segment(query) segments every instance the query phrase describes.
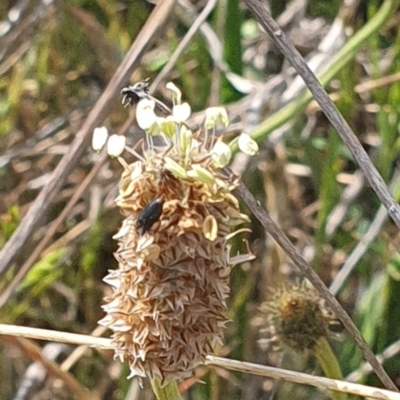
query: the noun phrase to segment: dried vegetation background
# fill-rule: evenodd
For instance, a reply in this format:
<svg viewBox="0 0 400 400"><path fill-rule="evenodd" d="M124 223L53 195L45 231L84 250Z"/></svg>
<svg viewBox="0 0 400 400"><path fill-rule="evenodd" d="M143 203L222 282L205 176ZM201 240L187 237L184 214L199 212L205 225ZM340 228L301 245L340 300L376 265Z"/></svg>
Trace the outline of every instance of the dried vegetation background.
<svg viewBox="0 0 400 400"><path fill-rule="evenodd" d="M225 104L232 121L226 139L244 131L258 139L261 153L256 157L237 156L231 165L347 310L376 354L386 351L385 368L394 382L400 387L400 279L399 234L344 145L317 106L304 100L302 81L239 0L199 1L178 0L161 31L152 38L129 82L134 82L149 77L155 81L200 14L207 19L157 85L155 95L166 102L165 82L173 80L195 112L190 124L200 124L205 107ZM61 158L70 151L77 132L112 77L133 41L158 20L146 24L155 5L146 0L94 0L1 0L0 9L0 247L4 247L42 189L48 185ZM97 323L102 317L101 303L108 289L101 279L117 264L112 255L117 245L112 239L122 220L114 205L121 168L117 163L95 155L86 145L62 186L57 189L50 207L8 265L0 271L0 321L4 323L88 334L99 329ZM279 24L319 77L329 77L326 87L397 199L400 109L400 39L399 32L400 12L393 1L272 0L265 2ZM0 399L86 399L88 391L103 399L152 399L151 390L137 391L137 383L126 380L127 371L106 352L89 351L77 353L72 346L5 339L0 342ZM313 360L288 352L278 356L268 347L259 348L260 304L267 299L268 290L301 275L254 218L250 245L258 260L234 269L228 326L221 356L321 375L318 365ZM188 399L322 399L329 395L307 387L203 366L197 374L207 385L188 380L184 387ZM128 111L120 106L121 97L116 94L110 108L95 123L107 126L111 132L125 133L131 146L143 136L133 120L127 125ZM364 360L352 340L345 335L342 341L332 344L345 376L358 369ZM370 35L348 51L347 62L337 56L355 34L372 22L385 6L392 8L378 28L371 28ZM360 381L379 386L376 377L365 374ZM54 362L43 366L39 354Z"/></svg>

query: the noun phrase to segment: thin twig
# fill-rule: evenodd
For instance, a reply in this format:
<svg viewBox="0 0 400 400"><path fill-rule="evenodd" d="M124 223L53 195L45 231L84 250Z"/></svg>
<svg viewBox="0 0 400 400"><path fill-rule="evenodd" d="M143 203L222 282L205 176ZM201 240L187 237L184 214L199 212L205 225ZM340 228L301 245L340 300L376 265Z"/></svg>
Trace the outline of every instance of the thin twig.
<svg viewBox="0 0 400 400"><path fill-rule="evenodd" d="M50 375L63 381L66 386L81 400L100 400L100 396L94 392L90 392L85 388L69 373L61 370L58 364L54 361L48 358L42 353L42 349L29 339L23 338L13 338L11 342L17 345L34 361L39 361Z"/></svg>
<svg viewBox="0 0 400 400"><path fill-rule="evenodd" d="M269 215L256 200L244 184L241 182L236 192L239 196L249 208L265 229L283 249L287 255L305 276L310 281L321 296L326 300L328 305L342 322L362 352L365 358L371 365L382 382L388 389L398 391L398 390L364 340L354 323L333 295L329 291L323 282L312 268L307 263L303 257L299 254L294 246Z"/></svg>
<svg viewBox="0 0 400 400"><path fill-rule="evenodd" d="M206 364L216 366L235 371L289 381L296 383L314 386L326 390L336 390L361 396L385 400L400 400L400 394L386 390L348 382L321 377L314 376L302 373L266 366L226 359L209 355L206 359ZM87 345L93 348L108 350L115 350L111 339L101 338L84 335L28 327L0 324L0 335L4 335L73 344L78 345Z"/></svg>
<svg viewBox="0 0 400 400"><path fill-rule="evenodd" d="M341 198L339 202L333 209L328 216L325 231L326 236L329 240L332 237L341 224L346 215L349 208L352 203L359 194L364 186L365 181L364 176L358 169L353 175L354 181L345 188L341 194Z"/></svg>
<svg viewBox="0 0 400 400"><path fill-rule="evenodd" d="M67 178L70 172L80 158L88 143L95 127L99 125L114 100L116 95L132 73L146 49L154 38L157 31L162 27L177 0L163 0L157 5L139 34L105 90L91 111L80 129L77 133L68 153L62 159L53 173L48 185L44 187L10 239L0 252L0 275L5 274L19 251L23 248L34 228L45 214Z"/></svg>
<svg viewBox="0 0 400 400"><path fill-rule="evenodd" d="M221 87L222 76L221 72L224 71L226 77L228 70L221 70L219 64L214 61L213 65L213 69L211 73L211 77L210 92L208 102L208 106L214 106L218 105L220 101ZM226 16L228 11L227 0L220 0L218 10L214 24L213 28L214 28L213 34L219 38L223 39L224 35L224 30L226 22ZM219 56L223 59L224 49L222 44L216 47L220 49ZM209 48L210 55L216 52L211 50L215 47L215 44L209 44Z"/></svg>
<svg viewBox="0 0 400 400"><path fill-rule="evenodd" d="M398 340L385 349L381 354L377 355L378 360L382 363L400 353L400 340ZM373 371L371 367L368 363L365 363L358 368L358 369L354 371L346 377L346 380L353 381L359 381L363 376L372 372Z"/></svg>
<svg viewBox="0 0 400 400"><path fill-rule="evenodd" d="M114 350L114 346L112 344L111 339L96 337L87 335L49 330L44 329L20 326L4 324L0 324L0 335L33 339L38 340L43 340L76 345L83 345L101 350Z"/></svg>
<svg viewBox="0 0 400 400"><path fill-rule="evenodd" d="M354 87L354 91L357 93L363 93L371 91L377 88L389 85L398 82L400 79L400 72L398 72L391 75L389 75L373 80L369 80L359 84Z"/></svg>
<svg viewBox="0 0 400 400"><path fill-rule="evenodd" d="M358 262L364 255L373 241L379 233L383 225L387 219L388 215L387 211L382 204L379 209L369 227L367 232L363 235L361 239L357 245L348 257L329 287L330 292L334 295L338 293L341 288L343 284L349 276Z"/></svg>
<svg viewBox="0 0 400 400"><path fill-rule="evenodd" d="M288 40L278 25L272 18L261 3L256 0L244 0L244 2L253 13L258 21L274 41L283 54L291 63L302 78L325 114L338 133L344 143L350 151L367 178L371 186L397 226L400 230L400 207L394 199L376 168L371 161L366 152L353 132L350 127L342 116L300 54Z"/></svg>
<svg viewBox="0 0 400 400"><path fill-rule="evenodd" d="M347 259L331 284L329 289L332 294L336 295L358 262L364 255L373 241L379 233L388 216L386 208L382 205L381 205L378 210L366 233L363 236L360 241ZM389 186L395 188L395 187L399 179L399 171L396 171L394 176Z"/></svg>
<svg viewBox="0 0 400 400"><path fill-rule="evenodd" d="M167 63L162 70L157 76L150 87L150 92L154 91L166 76L168 76L178 59L185 49L202 24L207 18L214 8L218 0L208 0L207 4L199 15L194 22L185 36L179 44L177 48L169 59Z"/></svg>
<svg viewBox="0 0 400 400"><path fill-rule="evenodd" d="M358 84L354 87L354 92L358 94L362 94L370 92L375 89L382 87L387 86L400 81L400 72L394 74L385 76L381 78L377 79L373 79L367 80L362 83ZM312 101L306 109L306 113L313 113L320 109L320 107L316 101ZM329 94L330 99L334 102L339 101L341 97L339 92L334 92Z"/></svg>
<svg viewBox="0 0 400 400"><path fill-rule="evenodd" d="M390 391L348 382L321 377L318 377L294 371L290 371L273 367L258 365L256 364L221 358L222 357L207 356L206 363L209 365L213 365L227 369L240 372L263 376L275 379L282 379L286 381L314 386L319 388L339 391L356 395L363 397L388 400L400 400L400 394Z"/></svg>
<svg viewBox="0 0 400 400"><path fill-rule="evenodd" d="M44 366L40 361L34 361L26 368L22 376L17 383L17 388L14 392L13 400L22 400L29 399L35 391L36 392L44 383L48 376L48 372ZM67 351L71 346L65 344L49 342L40 347L40 354L48 360L55 361ZM5 340L19 340L16 338L9 338ZM29 342L33 343L35 342L31 341Z"/></svg>
<svg viewBox="0 0 400 400"><path fill-rule="evenodd" d="M84 354L88 352L88 346L86 345L82 345L75 348L62 363L60 367L62 371L67 371L72 368ZM89 334L93 337L99 337L103 335L107 330L109 328L107 328L103 326L98 326Z"/></svg>

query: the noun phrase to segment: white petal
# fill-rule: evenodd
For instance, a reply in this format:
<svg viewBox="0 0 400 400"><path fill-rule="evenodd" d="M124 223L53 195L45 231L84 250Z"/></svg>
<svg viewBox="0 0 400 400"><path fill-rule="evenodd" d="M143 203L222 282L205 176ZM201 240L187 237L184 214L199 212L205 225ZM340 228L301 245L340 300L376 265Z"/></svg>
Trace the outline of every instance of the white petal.
<svg viewBox="0 0 400 400"><path fill-rule="evenodd" d="M258 152L258 145L248 134L244 133L243 133L239 136L238 141L238 146L241 151L246 154L251 156L257 154Z"/></svg>
<svg viewBox="0 0 400 400"><path fill-rule="evenodd" d="M107 128L104 126L99 128L95 128L94 131L92 141L92 146L94 150L98 152L101 151L107 141L108 137L108 132Z"/></svg>
<svg viewBox="0 0 400 400"><path fill-rule="evenodd" d="M136 111L136 117L139 127L145 130L149 129L156 121L157 116L154 112L155 104L154 100L144 99L138 103Z"/></svg>
<svg viewBox="0 0 400 400"><path fill-rule="evenodd" d="M107 146L107 154L113 157L117 157L121 155L125 147L126 140L125 136L119 135L113 134L115 135L111 135L108 141Z"/></svg>
<svg viewBox="0 0 400 400"><path fill-rule="evenodd" d="M221 141L218 141L214 146L212 150L212 158L215 160L219 167L223 167L229 164L230 160L232 156L232 152L230 146Z"/></svg>
<svg viewBox="0 0 400 400"><path fill-rule="evenodd" d="M225 127L229 125L229 121L227 113L225 108L221 107L211 107L207 109L206 110L206 118L205 125L206 129L211 129L219 123L219 122L223 124Z"/></svg>
<svg viewBox="0 0 400 400"><path fill-rule="evenodd" d="M187 103L182 103L184 104L177 105L173 107L173 116L175 120L175 121L179 123L184 122L190 117L191 111L190 105Z"/></svg>
<svg viewBox="0 0 400 400"><path fill-rule="evenodd" d="M175 104L179 105L181 102L181 92L173 82L168 82L166 86L167 89L171 91L173 95L174 103Z"/></svg>

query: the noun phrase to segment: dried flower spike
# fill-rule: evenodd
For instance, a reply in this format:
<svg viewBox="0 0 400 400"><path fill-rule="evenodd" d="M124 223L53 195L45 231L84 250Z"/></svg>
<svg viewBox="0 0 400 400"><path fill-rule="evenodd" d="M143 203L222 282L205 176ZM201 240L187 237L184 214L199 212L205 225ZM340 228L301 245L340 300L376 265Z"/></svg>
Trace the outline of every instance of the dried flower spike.
<svg viewBox="0 0 400 400"><path fill-rule="evenodd" d="M110 272L105 281L113 287L113 293L107 298L104 307L107 316L100 323L112 329L116 355L129 364L132 376L145 376L163 381L188 377L222 339L222 330L226 322L226 300L229 294L229 277L232 266L236 263L245 261L246 257L241 255L231 258L228 241L234 236L236 226L248 220L247 216L240 213L238 202L231 192L236 188L238 180L220 169L221 164L225 165L231 153L225 151L223 164L204 141L205 133L193 133L181 122L188 117L191 108L183 104L179 105L180 97L176 87L169 85L173 88L174 106L179 108L166 119L151 116L151 132L158 131L166 143L164 147L154 147L149 136L149 148L145 151L143 160L124 165L117 202L125 218L122 227L115 237L118 241L118 249L115 255L120 267ZM141 113L144 107L139 105L136 113Z"/></svg>
<svg viewBox="0 0 400 400"><path fill-rule="evenodd" d="M272 341L279 347L288 347L300 353L312 351L321 338L336 337L331 328L338 323L333 313L325 307L324 302L319 296L317 292L304 283L289 283L273 292L270 299L261 305L261 310L266 316L266 321L269 329L274 336Z"/></svg>

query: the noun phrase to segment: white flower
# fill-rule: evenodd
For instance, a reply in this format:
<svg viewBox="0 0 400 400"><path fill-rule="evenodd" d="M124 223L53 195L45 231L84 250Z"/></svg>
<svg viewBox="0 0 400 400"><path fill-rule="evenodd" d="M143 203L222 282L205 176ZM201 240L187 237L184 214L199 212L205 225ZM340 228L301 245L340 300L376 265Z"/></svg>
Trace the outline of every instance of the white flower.
<svg viewBox="0 0 400 400"><path fill-rule="evenodd" d="M159 117L158 116L156 121L161 130L168 138L172 138L175 135L176 131L176 124L174 120L173 116L170 115L166 117L168 118Z"/></svg>
<svg viewBox="0 0 400 400"><path fill-rule="evenodd" d="M217 141L219 142L216 142L212 150L212 157L219 167L224 167L229 164L230 160L232 156L232 152L230 146L221 141Z"/></svg>
<svg viewBox="0 0 400 400"><path fill-rule="evenodd" d="M154 100L144 99L139 101L136 111L136 116L137 122L140 128L144 130L150 129L156 121L157 116L154 112L155 104Z"/></svg>
<svg viewBox="0 0 400 400"><path fill-rule="evenodd" d="M171 91L173 96L174 104L179 105L181 102L181 91L177 88L175 84L171 82L168 82L166 86L167 89Z"/></svg>
<svg viewBox="0 0 400 400"><path fill-rule="evenodd" d="M125 147L126 140L125 136L119 135L113 134L115 135L111 135L108 141L107 146L107 151L108 155L113 157L117 157L121 155Z"/></svg>
<svg viewBox="0 0 400 400"><path fill-rule="evenodd" d="M258 145L248 134L244 133L243 133L239 136L238 141L238 146L241 151L246 154L252 156L258 153Z"/></svg>
<svg viewBox="0 0 400 400"><path fill-rule="evenodd" d="M185 122L190 116L191 112L190 104L186 103L182 103L184 104L175 105L173 108L173 116L175 121L179 123Z"/></svg>
<svg viewBox="0 0 400 400"><path fill-rule="evenodd" d="M219 122L223 124L226 128L229 124L229 121L227 113L225 108L221 107L211 107L207 109L206 110L206 116L205 125L206 129L211 129L215 127Z"/></svg>
<svg viewBox="0 0 400 400"><path fill-rule="evenodd" d="M97 152L100 152L104 146L107 141L108 137L108 131L107 129L104 125L103 127L95 128L93 133L92 144L93 149Z"/></svg>

